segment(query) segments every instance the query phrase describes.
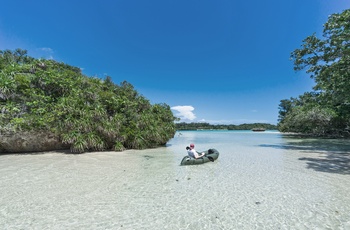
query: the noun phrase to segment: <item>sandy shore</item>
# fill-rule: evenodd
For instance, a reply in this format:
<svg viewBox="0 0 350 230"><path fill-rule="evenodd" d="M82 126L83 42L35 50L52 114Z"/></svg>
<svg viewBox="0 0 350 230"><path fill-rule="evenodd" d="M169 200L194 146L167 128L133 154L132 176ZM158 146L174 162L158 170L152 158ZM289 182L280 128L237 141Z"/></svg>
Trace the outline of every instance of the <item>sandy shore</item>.
<svg viewBox="0 0 350 230"><path fill-rule="evenodd" d="M254 134L254 136L207 136L190 132L182 135L170 141L168 147L138 151L130 150L123 152L96 152L76 155L59 152L49 152L37 154L0 155L0 229L6 229L350 229L350 172L346 170L348 155L343 151L323 151L291 142L287 142L274 134ZM196 166L178 166L184 154L184 143L188 143L192 140L206 148L214 145L221 152L218 161ZM336 155L343 164L334 165L333 169L323 169L330 154ZM341 152L346 158L339 158Z"/></svg>

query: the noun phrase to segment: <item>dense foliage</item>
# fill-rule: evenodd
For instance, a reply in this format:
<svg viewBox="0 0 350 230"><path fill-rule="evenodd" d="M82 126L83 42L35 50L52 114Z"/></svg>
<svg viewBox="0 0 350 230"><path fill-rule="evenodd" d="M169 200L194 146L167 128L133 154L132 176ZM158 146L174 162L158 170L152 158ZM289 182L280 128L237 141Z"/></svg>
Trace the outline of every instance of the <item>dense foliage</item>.
<svg viewBox="0 0 350 230"><path fill-rule="evenodd" d="M62 142L69 145L72 152L81 152L95 150L105 150L112 149L116 150L131 149L140 149L164 145L175 133L174 117L169 106L165 104L151 104L146 98L138 94L131 84L125 81L119 86L113 83L109 77L103 80L98 78L88 77L82 74L79 68L52 60L36 59L28 56L25 50L18 49L14 51L6 50L0 52L0 133L6 133L27 131L48 132L54 133L59 136Z"/></svg>
<svg viewBox="0 0 350 230"><path fill-rule="evenodd" d="M277 130L277 126L275 125L263 123L242 124L238 125L232 125L234 124L226 125L221 124L219 125L215 125L207 123L187 123L184 122L180 123L176 123L176 129L179 130L200 130L204 129L205 130L212 130L210 129L218 130L222 129L227 130L250 130L254 128L261 128L269 130Z"/></svg>
<svg viewBox="0 0 350 230"><path fill-rule="evenodd" d="M294 62L294 69L297 71L305 69L315 81L314 91L305 93L297 98L293 98L282 100L279 106L279 130L285 132L296 132L310 134L320 136L350 136L350 34L350 8L338 14L332 14L324 25L323 38L317 38L315 34L308 37L304 40L301 48L292 52L291 57Z"/></svg>

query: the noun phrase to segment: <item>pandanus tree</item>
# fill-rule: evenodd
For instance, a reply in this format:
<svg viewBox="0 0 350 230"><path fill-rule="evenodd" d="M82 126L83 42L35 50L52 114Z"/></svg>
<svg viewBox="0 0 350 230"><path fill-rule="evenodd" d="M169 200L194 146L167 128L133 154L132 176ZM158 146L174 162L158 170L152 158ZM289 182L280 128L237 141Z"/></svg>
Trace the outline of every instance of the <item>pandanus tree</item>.
<svg viewBox="0 0 350 230"><path fill-rule="evenodd" d="M0 132L22 132L26 130L37 132L49 132L57 134L62 142L71 148L71 152L97 151L110 149L119 151L128 148L142 149L164 145L175 133L175 118L172 114L170 107L165 104L157 104L153 105L143 96L138 93L131 84L125 81L118 85L113 83L111 77L104 79L89 77L82 74L80 69L69 65L52 60L36 59L25 56L27 51L18 50L14 51L0 51Z"/></svg>

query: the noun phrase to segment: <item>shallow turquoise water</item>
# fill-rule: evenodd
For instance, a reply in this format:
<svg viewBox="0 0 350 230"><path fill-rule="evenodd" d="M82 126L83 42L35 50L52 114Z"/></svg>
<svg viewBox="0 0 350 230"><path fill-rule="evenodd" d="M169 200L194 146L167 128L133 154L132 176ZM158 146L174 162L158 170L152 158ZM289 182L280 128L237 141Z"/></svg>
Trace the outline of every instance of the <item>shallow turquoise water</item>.
<svg viewBox="0 0 350 230"><path fill-rule="evenodd" d="M350 229L350 140L298 139L272 131L254 133L250 131L183 131L176 134L166 147L137 151L90 153L75 155L56 152L41 154L13 155L0 155L0 229L7 229ZM221 154L216 162L192 166L178 166L186 152L184 148L192 142L196 143L196 150L217 149Z"/></svg>

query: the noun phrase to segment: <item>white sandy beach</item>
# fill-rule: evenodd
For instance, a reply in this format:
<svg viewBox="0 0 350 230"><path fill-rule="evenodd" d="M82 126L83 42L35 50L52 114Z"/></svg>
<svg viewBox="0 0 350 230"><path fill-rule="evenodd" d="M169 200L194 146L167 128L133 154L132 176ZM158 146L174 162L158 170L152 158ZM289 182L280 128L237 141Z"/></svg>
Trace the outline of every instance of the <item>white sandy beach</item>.
<svg viewBox="0 0 350 230"><path fill-rule="evenodd" d="M350 185L349 152L346 151L347 145L328 146L329 150L310 144L300 145L298 141L281 138L279 134L269 133L252 134L221 132L185 132L170 141L167 147L140 151L130 150L123 152L96 152L76 155L59 152L51 152L36 154L22 154L0 155L0 229L350 229ZM221 152L217 162L194 166L178 166L185 153L185 145L193 141L204 150L213 146ZM331 162L327 161L332 154L338 158Z"/></svg>

